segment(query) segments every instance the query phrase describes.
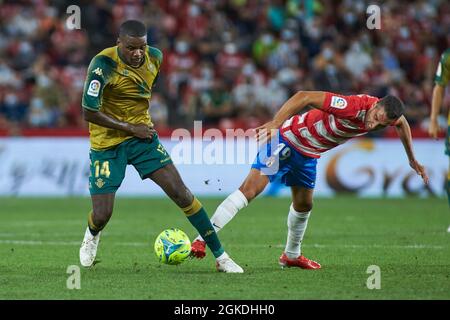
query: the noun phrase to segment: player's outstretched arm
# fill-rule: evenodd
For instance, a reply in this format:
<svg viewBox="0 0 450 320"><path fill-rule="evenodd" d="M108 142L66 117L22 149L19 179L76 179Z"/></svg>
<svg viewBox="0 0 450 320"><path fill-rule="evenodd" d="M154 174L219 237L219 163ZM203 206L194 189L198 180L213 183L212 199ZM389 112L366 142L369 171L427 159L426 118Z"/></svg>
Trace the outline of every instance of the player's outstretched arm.
<svg viewBox="0 0 450 320"><path fill-rule="evenodd" d="M152 138L156 131L152 128L145 124L138 124L136 125L125 122L120 121L100 111L93 111L83 108L84 119L89 122L105 127L119 130L124 131L130 134L139 138Z"/></svg>
<svg viewBox="0 0 450 320"><path fill-rule="evenodd" d="M438 117L443 100L445 89L444 87L436 83L433 90L432 101L430 119L429 134L432 138L437 139L438 134L439 130Z"/></svg>
<svg viewBox="0 0 450 320"><path fill-rule="evenodd" d="M421 176L425 184L428 184L429 180L425 170L424 166L419 163L416 159L413 151L412 144L412 137L410 127L405 117L401 116L397 121L395 125L396 130L401 140L408 158L411 168L415 170L417 174Z"/></svg>
<svg viewBox="0 0 450 320"><path fill-rule="evenodd" d="M273 119L273 120L255 129L257 133L256 136L257 141L263 142L268 140L271 135L273 130L279 129L282 124L287 120L294 115L298 113L307 106L312 106L319 109L322 108L326 96L325 92L319 91L299 91L284 103L280 109L276 114Z"/></svg>

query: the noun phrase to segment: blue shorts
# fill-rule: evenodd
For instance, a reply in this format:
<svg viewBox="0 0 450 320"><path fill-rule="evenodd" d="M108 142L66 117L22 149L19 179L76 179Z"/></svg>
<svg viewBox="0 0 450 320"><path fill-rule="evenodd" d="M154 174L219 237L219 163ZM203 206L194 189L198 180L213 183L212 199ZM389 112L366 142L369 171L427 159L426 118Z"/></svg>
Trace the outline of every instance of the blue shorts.
<svg viewBox="0 0 450 320"><path fill-rule="evenodd" d="M272 182L277 181L282 183L287 186L300 186L311 189L315 188L316 175L317 159L305 156L300 153L290 146L286 140L278 132L278 139L275 137L267 146L260 149L254 162L251 167L258 170L263 174L267 175L271 183ZM279 142L274 146L274 140Z"/></svg>

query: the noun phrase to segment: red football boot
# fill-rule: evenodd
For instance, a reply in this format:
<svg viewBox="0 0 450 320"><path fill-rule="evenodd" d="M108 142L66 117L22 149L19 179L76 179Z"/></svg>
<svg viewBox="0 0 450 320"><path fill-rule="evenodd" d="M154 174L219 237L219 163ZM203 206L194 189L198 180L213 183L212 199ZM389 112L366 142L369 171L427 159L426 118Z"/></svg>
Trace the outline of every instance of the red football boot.
<svg viewBox="0 0 450 320"><path fill-rule="evenodd" d="M294 259L292 259L288 258L286 254L283 251L283 253L279 259L279 264L283 267L298 267L304 269L320 269L321 265L318 263L305 257L302 255Z"/></svg>
<svg viewBox="0 0 450 320"><path fill-rule="evenodd" d="M206 241L196 240L192 243L191 248L191 256L201 259L205 257L206 255Z"/></svg>

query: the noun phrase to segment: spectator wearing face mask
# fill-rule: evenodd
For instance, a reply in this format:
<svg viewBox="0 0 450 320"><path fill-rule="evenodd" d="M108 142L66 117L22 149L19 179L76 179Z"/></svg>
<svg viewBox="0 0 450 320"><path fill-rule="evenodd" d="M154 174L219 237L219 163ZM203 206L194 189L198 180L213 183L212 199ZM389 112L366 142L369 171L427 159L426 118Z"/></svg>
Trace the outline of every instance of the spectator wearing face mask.
<svg viewBox="0 0 450 320"><path fill-rule="evenodd" d="M7 64L6 60L2 60L1 55L0 58L0 87L9 85L13 87L20 87L23 83L22 79L19 74L15 72L13 68L12 68Z"/></svg>
<svg viewBox="0 0 450 320"><path fill-rule="evenodd" d="M193 70L197 62L197 56L192 50L190 41L188 37L181 37L174 43L174 51L172 51L168 54L166 59L165 64L163 63L164 72L168 75L168 80L169 94L173 97L177 95L179 91L179 85L184 82L189 82L192 76Z"/></svg>
<svg viewBox="0 0 450 320"><path fill-rule="evenodd" d="M33 98L31 101L31 109L32 115L30 118L32 126L45 127L54 126L59 127L67 125L67 120L64 115L66 111L68 99L59 83L58 84L59 75L56 68L52 68L49 70L43 70L36 78L36 84L33 91Z"/></svg>
<svg viewBox="0 0 450 320"><path fill-rule="evenodd" d="M359 41L353 41L349 49L345 54L344 61L345 59L345 65L347 69L352 75L358 79L363 76L365 71L369 68L372 63L372 59L370 55L364 51Z"/></svg>
<svg viewBox="0 0 450 320"><path fill-rule="evenodd" d="M267 59L267 63L269 70L276 72L276 71L284 68L287 66L296 66L299 62L299 58L300 44L293 30L287 29L283 29L281 32L281 39L276 47L269 55Z"/></svg>
<svg viewBox="0 0 450 320"><path fill-rule="evenodd" d="M218 54L217 59L217 64L220 78L221 76L227 84L232 84L239 73L243 64L244 64L245 58L243 54L239 52L236 43L230 42L225 44L222 51Z"/></svg>
<svg viewBox="0 0 450 320"><path fill-rule="evenodd" d="M193 72L193 76L190 83L192 90L196 93L200 93L204 92L208 90L212 87L215 76L215 72L214 67L211 63L205 62L196 67Z"/></svg>
<svg viewBox="0 0 450 320"><path fill-rule="evenodd" d="M194 121L202 118L202 112L200 102L200 98L211 90L214 84L215 72L213 65L208 62L203 62L202 64L196 65L193 71L191 80L186 85L186 89L181 99L181 103L179 107L179 113L184 121L184 126L188 127L192 127Z"/></svg>
<svg viewBox="0 0 450 320"><path fill-rule="evenodd" d="M313 65L313 71L312 73L316 87L326 91L331 91L348 92L351 83L346 79L350 78L347 74L341 53L337 51L334 45L330 42L325 42L319 55L315 59Z"/></svg>
<svg viewBox="0 0 450 320"><path fill-rule="evenodd" d="M203 122L205 126L218 126L221 120L225 118L232 117L234 112L231 102L231 98L225 86L224 82L220 79L215 79L214 82L213 87L209 90L201 95L199 103L201 107L201 111Z"/></svg>
<svg viewBox="0 0 450 320"><path fill-rule="evenodd" d="M28 106L23 96L20 95L20 93L12 88L10 88L3 97L0 101L0 114L8 121L12 123L19 124L23 124L26 117Z"/></svg>
<svg viewBox="0 0 450 320"><path fill-rule="evenodd" d="M207 16L203 13L200 4L192 3L186 6L186 10L181 26L182 30L189 30L190 34L195 40L199 39L203 37L207 34L208 24L209 26L209 20Z"/></svg>
<svg viewBox="0 0 450 320"><path fill-rule="evenodd" d="M233 89L232 94L233 102L237 108L237 112L239 115L244 117L253 116L257 113L257 109L261 108L265 104L266 92L265 82L263 76L255 67L251 62L247 62L244 66L240 75L239 76L237 84Z"/></svg>
<svg viewBox="0 0 450 320"><path fill-rule="evenodd" d="M398 30L394 43L395 45L394 49L399 60L400 66L405 72L406 76L412 81L414 73L415 58L418 51L417 44L412 35L409 26L401 26Z"/></svg>

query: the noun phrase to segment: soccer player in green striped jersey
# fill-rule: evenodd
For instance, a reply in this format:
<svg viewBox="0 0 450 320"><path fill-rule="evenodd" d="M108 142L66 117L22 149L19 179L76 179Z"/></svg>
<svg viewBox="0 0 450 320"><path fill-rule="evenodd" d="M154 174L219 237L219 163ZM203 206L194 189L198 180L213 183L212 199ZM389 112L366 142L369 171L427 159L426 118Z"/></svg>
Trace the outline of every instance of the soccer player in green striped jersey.
<svg viewBox="0 0 450 320"><path fill-rule="evenodd" d="M216 259L216 267L219 272L240 273L244 271L225 252L201 203L184 184L168 153L160 142L150 117L149 108L153 85L158 75L163 59L163 54L159 49L147 45L147 31L144 24L135 20L130 20L121 24L116 46L105 49L94 57L89 66L83 92L82 103L84 118L89 124L91 150L90 151L90 167L89 188L93 208L88 217L88 226L80 250L80 262L82 266L88 267L93 265L96 255L101 230L105 227L112 215L115 195L125 176L125 170L128 164L133 165L143 180L148 178L157 183L185 214L190 222L205 239Z"/></svg>
<svg viewBox="0 0 450 320"><path fill-rule="evenodd" d="M450 80L450 48L442 53L437 69L435 77L435 85L433 91L432 101L431 116L430 115L431 120L429 130L430 137L437 138L439 130L438 117L440 112L441 104L442 106L445 93L445 87L449 84ZM448 123L446 141L446 149L445 153L449 156L449 170L447 176L447 182L446 187L448 200L450 205L450 111L448 114ZM450 225L447 230L447 232L450 232Z"/></svg>

